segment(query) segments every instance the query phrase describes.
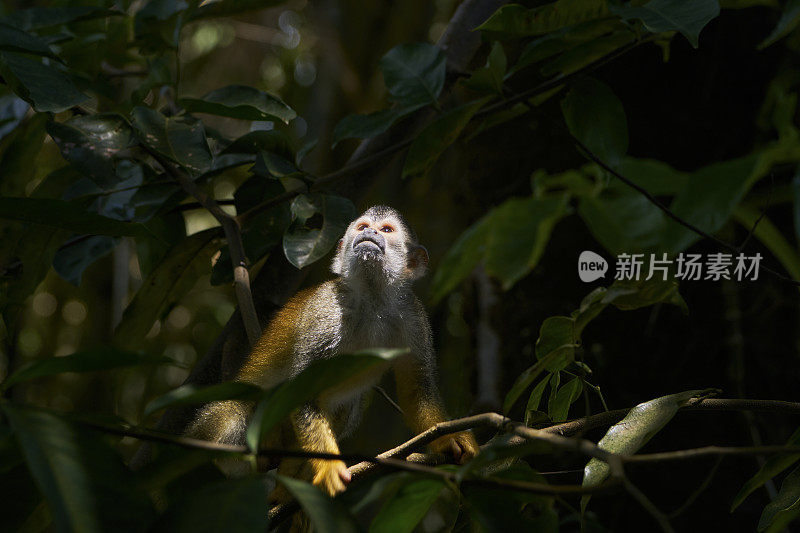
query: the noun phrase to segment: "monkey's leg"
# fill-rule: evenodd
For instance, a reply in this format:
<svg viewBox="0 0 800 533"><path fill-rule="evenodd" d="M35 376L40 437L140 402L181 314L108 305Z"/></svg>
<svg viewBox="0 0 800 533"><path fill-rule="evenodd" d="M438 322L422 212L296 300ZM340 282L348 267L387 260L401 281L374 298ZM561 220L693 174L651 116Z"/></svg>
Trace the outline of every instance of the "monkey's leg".
<svg viewBox="0 0 800 533"><path fill-rule="evenodd" d="M305 451L338 454L339 450L337 442L329 420L324 412L315 406L307 405L300 409L293 416L292 420L298 442L301 448ZM344 490L350 479L350 474L345 463L338 460L312 459L309 461L313 474L312 482L332 496Z"/></svg>

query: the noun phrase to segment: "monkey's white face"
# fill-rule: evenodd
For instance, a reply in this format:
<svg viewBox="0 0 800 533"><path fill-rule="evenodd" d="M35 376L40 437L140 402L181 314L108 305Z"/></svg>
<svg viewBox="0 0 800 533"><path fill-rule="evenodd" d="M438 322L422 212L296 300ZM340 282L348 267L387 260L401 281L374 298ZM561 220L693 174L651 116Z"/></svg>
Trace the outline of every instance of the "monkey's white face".
<svg viewBox="0 0 800 533"><path fill-rule="evenodd" d="M424 249L415 244L406 229L404 222L390 213L382 216L370 216L371 209L351 223L341 241L331 269L346 279L362 279L381 282L391 285L418 277L423 274L427 261L427 254ZM424 256L424 261L419 261L419 249Z"/></svg>

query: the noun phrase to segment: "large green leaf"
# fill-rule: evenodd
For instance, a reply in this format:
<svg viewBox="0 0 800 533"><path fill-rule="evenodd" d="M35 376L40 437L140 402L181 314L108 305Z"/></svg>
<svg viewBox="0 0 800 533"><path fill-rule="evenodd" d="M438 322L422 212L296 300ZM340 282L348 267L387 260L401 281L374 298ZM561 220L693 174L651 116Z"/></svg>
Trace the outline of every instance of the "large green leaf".
<svg viewBox="0 0 800 533"><path fill-rule="evenodd" d="M424 478L407 475L399 479L397 487L382 506L372 522L369 529L370 533L411 533L424 517L445 486L445 482L440 478Z"/></svg>
<svg viewBox="0 0 800 533"><path fill-rule="evenodd" d="M348 115L338 122L334 129L332 140L332 145L334 146L344 139L357 138L361 139L373 137L386 131L398 120L403 117L424 106L426 104L418 104L414 106L400 107L394 107L378 111L367 115L355 114Z"/></svg>
<svg viewBox="0 0 800 533"><path fill-rule="evenodd" d="M1 197L0 202L0 218L15 220L66 230L81 234L119 236L147 236L151 234L143 224L124 222L84 210L79 204L67 201L41 198L21 198Z"/></svg>
<svg viewBox="0 0 800 533"><path fill-rule="evenodd" d="M292 478L278 475L277 478L299 503L310 519L316 531L323 533L353 533L358 532L359 528L354 518L341 503L326 496L320 489L309 483Z"/></svg>
<svg viewBox="0 0 800 533"><path fill-rule="evenodd" d="M636 453L640 449L659 431L671 420L681 407L685 405L691 400L708 394L712 390L691 390L658 398L642 403L631 409L622 420L610 428L598 443L598 447L612 453L628 455ZM610 473L610 468L608 464L593 457L584 468L584 475L582 486L587 487L596 486L606 479ZM581 501L582 511L586 507L589 497L585 495Z"/></svg>
<svg viewBox="0 0 800 533"><path fill-rule="evenodd" d="M60 61L47 43L38 37L15 27L0 22L0 50L28 53L52 58Z"/></svg>
<svg viewBox="0 0 800 533"><path fill-rule="evenodd" d="M63 356L42 358L31 362L15 371L0 385L0 389L4 390L21 382L64 373L83 373L135 366L149 365L176 364L174 360L166 357L145 355L109 348L99 348Z"/></svg>
<svg viewBox="0 0 800 533"><path fill-rule="evenodd" d="M354 354L341 354L314 362L293 378L269 391L265 399L258 404L247 431L247 443L252 450L256 450L264 436L292 411L315 398L324 390L336 384L343 382L352 377L384 364L407 351L400 349L374 349Z"/></svg>
<svg viewBox="0 0 800 533"><path fill-rule="evenodd" d="M731 513L752 493L774 477L800 460L800 454L777 454L772 456L767 459L756 474L744 484L734 498L731 507ZM800 428L798 428L789 438L785 445L789 446L795 446L800 444Z"/></svg>
<svg viewBox="0 0 800 533"><path fill-rule="evenodd" d="M2 410L13 429L28 466L47 502L57 531L103 532L108 531L146 531L155 516L155 511L147 493L140 487L133 474L125 467L117 453L96 433L67 422L63 418L42 410L20 407L4 402Z"/></svg>
<svg viewBox="0 0 800 533"><path fill-rule="evenodd" d="M800 515L800 466L789 473L782 483L781 488L775 500L767 505L764 509L759 520L757 530L760 532L777 533L782 531Z"/></svg>
<svg viewBox="0 0 800 533"><path fill-rule="evenodd" d="M65 74L53 66L46 65L39 61L14 52L1 52L0 57L0 71L5 81L19 97L31 104L37 112L60 112L86 101L89 97L78 90L72 80Z"/></svg>
<svg viewBox="0 0 800 533"><path fill-rule="evenodd" d="M210 270L212 256L220 247L220 232L218 228L211 228L184 238L167 254L145 280L126 309L115 333L115 339L122 346L138 347L156 320L168 311L170 307L194 285L200 275Z"/></svg>
<svg viewBox="0 0 800 533"><path fill-rule="evenodd" d="M144 414L149 415L162 409L178 405L191 405L233 399L255 399L264 391L259 387L251 384L240 382L226 382L204 387L193 384L183 385L149 402L145 409Z"/></svg>
<svg viewBox="0 0 800 533"><path fill-rule="evenodd" d="M209 170L212 166L213 158L206 139L205 130L202 122L191 117L166 117L157 111L144 107L135 107L131 114L133 125L137 132L141 142L179 164L195 175Z"/></svg>
<svg viewBox="0 0 800 533"><path fill-rule="evenodd" d="M268 487L264 479L257 477L249 477L238 479L230 479L203 485L186 493L166 510L155 526L154 531L174 533L213 533L217 532L236 533L249 533L259 531L267 531L268 517L266 506L268 495Z"/></svg>
<svg viewBox="0 0 800 533"><path fill-rule="evenodd" d="M569 26L604 17L609 13L606 0L559 0L552 3L532 9L516 4L507 5L500 8L477 29L491 36L502 39L526 37L545 34Z"/></svg>
<svg viewBox="0 0 800 533"><path fill-rule="evenodd" d="M537 265L549 240L552 228L565 213L566 197L509 199L493 211L491 230L487 240L484 259L486 272L491 276L501 281L503 289L507 290L528 273Z"/></svg>
<svg viewBox="0 0 800 533"><path fill-rule="evenodd" d="M627 120L623 106L608 86L594 79L587 78L574 85L562 102L562 112L571 133L604 162L613 168L618 166L628 147L628 131Z"/></svg>
<svg viewBox="0 0 800 533"><path fill-rule="evenodd" d="M62 123L58 122L50 122L47 126L47 131L59 147L65 159L71 162L82 173L94 181L99 187L110 189L121 180L115 173L114 161L119 151L128 147L132 140L132 129L121 116L112 114L99 114L95 115L79 116Z"/></svg>
<svg viewBox="0 0 800 533"><path fill-rule="evenodd" d="M402 173L403 178L414 177L424 175L432 168L444 150L456 140L477 111L487 102L489 97L486 97L444 112L419 132L408 151Z"/></svg>
<svg viewBox="0 0 800 533"><path fill-rule="evenodd" d="M642 6L612 6L611 11L624 19L640 19L648 30L654 33L670 31L678 31L684 35L694 48L698 47L699 34L708 22L719 15L720 9L718 0L651 0Z"/></svg>
<svg viewBox="0 0 800 533"><path fill-rule="evenodd" d="M626 191L622 194L614 196L585 196L580 199L578 212L595 239L608 251L616 255L623 253L634 253L648 251L658 251L663 248L664 231L666 218L663 212L646 198L637 192Z"/></svg>
<svg viewBox="0 0 800 533"><path fill-rule="evenodd" d="M83 271L99 259L108 255L116 246L119 241L118 237L100 236L90 236L77 240L69 241L59 248L53 260L53 268L60 276L77 287L81 284Z"/></svg>
<svg viewBox="0 0 800 533"><path fill-rule="evenodd" d="M295 159L295 155L290 138L283 131L277 130L257 130L248 133L236 139L221 152L221 154L258 154L262 152L268 152L277 154L289 160Z"/></svg>
<svg viewBox="0 0 800 533"><path fill-rule="evenodd" d="M437 302L468 276L479 262L484 261L487 272L502 282L504 288L508 289L536 266L548 241L553 225L563 216L565 207L565 196L539 198L512 198L496 208L465 231L456 241L444 257L435 274L430 291L432 301Z"/></svg>
<svg viewBox="0 0 800 533"><path fill-rule="evenodd" d="M757 46L760 50L776 42L794 30L800 22L800 0L788 0L784 8L782 15L773 31Z"/></svg>
<svg viewBox="0 0 800 533"><path fill-rule="evenodd" d="M469 88L477 91L491 94L504 95L503 85L507 69L507 59L501 42L495 42L490 52L485 66L475 70L465 84Z"/></svg>
<svg viewBox="0 0 800 533"><path fill-rule="evenodd" d="M287 123L296 117L296 112L278 97L249 86L237 85L231 85L209 92L201 98L181 98L178 103L188 112L197 112L248 120L256 120L260 121L275 120Z"/></svg>
<svg viewBox="0 0 800 533"><path fill-rule="evenodd" d="M671 206L671 211L680 218L711 234L720 229L729 218L733 210L750 187L754 178L758 158L753 155L712 164L702 168L692 174L686 186L675 198ZM676 253L684 250L700 238L697 234L670 219L666 221L665 249Z"/></svg>
<svg viewBox="0 0 800 533"><path fill-rule="evenodd" d="M293 221L283 237L283 249L288 261L298 268L302 268L318 260L327 254L341 237L349 224L357 215L355 208L350 200L341 197L325 194L298 195L293 201L291 207Z"/></svg>
<svg viewBox="0 0 800 533"><path fill-rule="evenodd" d="M379 64L383 74L385 83L393 101L403 107L410 107L424 105L437 105L437 99L444 85L446 69L446 59L442 50L434 45L421 43L398 45L385 54Z"/></svg>

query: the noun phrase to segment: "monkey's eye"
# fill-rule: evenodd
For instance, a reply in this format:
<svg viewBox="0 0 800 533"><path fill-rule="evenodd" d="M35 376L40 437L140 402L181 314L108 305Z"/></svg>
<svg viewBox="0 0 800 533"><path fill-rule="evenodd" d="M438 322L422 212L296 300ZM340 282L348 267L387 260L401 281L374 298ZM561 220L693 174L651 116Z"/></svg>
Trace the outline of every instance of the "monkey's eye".
<svg viewBox="0 0 800 533"><path fill-rule="evenodd" d="M368 224L364 223L362 223L358 225L357 228L358 231L362 231L368 227Z"/></svg>
<svg viewBox="0 0 800 533"><path fill-rule="evenodd" d="M394 228L389 225L385 225L379 230L382 232L389 233L394 231Z"/></svg>

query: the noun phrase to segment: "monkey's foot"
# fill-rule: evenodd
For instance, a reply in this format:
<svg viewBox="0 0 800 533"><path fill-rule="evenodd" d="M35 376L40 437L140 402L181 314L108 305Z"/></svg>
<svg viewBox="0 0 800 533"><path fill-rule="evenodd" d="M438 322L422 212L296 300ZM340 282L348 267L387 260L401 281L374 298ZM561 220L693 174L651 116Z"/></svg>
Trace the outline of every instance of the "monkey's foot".
<svg viewBox="0 0 800 533"><path fill-rule="evenodd" d="M329 495L334 496L346 489L346 485L351 479L351 475L345 463L341 461L316 461L315 474L313 480L313 484L319 487Z"/></svg>
<svg viewBox="0 0 800 533"><path fill-rule="evenodd" d="M471 432L466 431L441 437L432 442L429 446L433 452L447 454L453 456L457 463L464 464L473 458L479 452L479 447Z"/></svg>

